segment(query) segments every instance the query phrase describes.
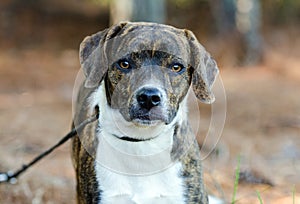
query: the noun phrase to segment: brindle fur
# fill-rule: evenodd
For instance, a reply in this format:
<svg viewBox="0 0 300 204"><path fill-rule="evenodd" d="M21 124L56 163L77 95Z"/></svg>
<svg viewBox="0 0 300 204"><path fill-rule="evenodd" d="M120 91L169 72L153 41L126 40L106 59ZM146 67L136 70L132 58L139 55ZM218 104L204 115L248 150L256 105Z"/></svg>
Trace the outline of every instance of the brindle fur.
<svg viewBox="0 0 300 204"><path fill-rule="evenodd" d="M87 125L82 132L81 132L73 139L72 144L72 155L73 165L75 169L76 174L77 186L77 204L86 203L95 203L95 204L99 202L99 196L100 190L96 182L95 163L95 153L97 142L97 138L95 137L95 133L97 130L96 126L96 122ZM76 112L78 115L74 118L73 125L81 123L85 119L90 116L86 109L88 101L87 102L88 96L92 93L93 89L86 89L83 85L80 89L78 97L78 104L82 104L80 106L76 106ZM79 137L83 135L85 137Z"/></svg>
<svg viewBox="0 0 300 204"><path fill-rule="evenodd" d="M155 75L156 79L161 82L163 87L167 90L170 116L165 116L165 124L170 123L176 114L179 104L185 96L191 84L198 99L205 103L212 103L214 99L211 88L218 71L216 63L199 43L191 31L179 29L169 26L151 23L127 23L119 24L86 38L82 43L80 49L80 60L86 79L79 91L74 124L78 124L93 113L89 109L89 97L99 85L101 81L105 79L106 93L108 104L113 108L119 108L124 118L130 122L130 112L129 107L131 103L131 93L141 85L144 79ZM203 182L199 148L187 120L180 126L175 123L174 142L171 154L173 160L179 160L183 166L182 175L185 185L185 195L186 203L192 204L209 203ZM81 204L101 203L101 191L97 183L95 169L95 153L97 145L97 121L86 126L79 136L73 139L72 150L73 161L76 173L77 183L77 201ZM167 67L176 58L187 68L183 74L173 74L168 71L157 70L154 74L152 66L146 66L155 64L160 67ZM133 74L127 74L116 67L116 63L123 58L133 60L136 67ZM120 101L113 98L118 96ZM178 152L187 152L179 155ZM185 143L191 140L191 144Z"/></svg>

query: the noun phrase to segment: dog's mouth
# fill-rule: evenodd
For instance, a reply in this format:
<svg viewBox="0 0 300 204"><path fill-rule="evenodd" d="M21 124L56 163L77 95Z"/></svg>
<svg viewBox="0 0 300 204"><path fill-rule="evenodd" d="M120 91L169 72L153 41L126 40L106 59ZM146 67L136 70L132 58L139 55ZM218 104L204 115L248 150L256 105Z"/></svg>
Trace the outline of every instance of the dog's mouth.
<svg viewBox="0 0 300 204"><path fill-rule="evenodd" d="M141 127L145 126L146 127L159 125L157 124L161 123L163 122L160 120L156 120L140 119L133 119L132 122L137 126Z"/></svg>
<svg viewBox="0 0 300 204"><path fill-rule="evenodd" d="M147 111L149 110L137 109L139 110L134 110L130 111L130 118L132 122L138 125L147 126L154 126L160 123L165 123L167 122L165 117L163 115L161 110L153 110Z"/></svg>

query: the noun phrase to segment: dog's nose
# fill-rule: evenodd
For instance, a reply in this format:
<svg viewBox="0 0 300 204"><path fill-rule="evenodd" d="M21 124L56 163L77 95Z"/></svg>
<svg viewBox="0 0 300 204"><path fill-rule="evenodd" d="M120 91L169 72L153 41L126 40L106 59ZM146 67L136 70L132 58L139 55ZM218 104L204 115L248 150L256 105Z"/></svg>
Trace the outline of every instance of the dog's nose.
<svg viewBox="0 0 300 204"><path fill-rule="evenodd" d="M161 93L158 89L154 88L144 88L140 90L137 95L137 101L141 107L146 109L150 110L152 107L157 106L161 103L161 99L162 97Z"/></svg>

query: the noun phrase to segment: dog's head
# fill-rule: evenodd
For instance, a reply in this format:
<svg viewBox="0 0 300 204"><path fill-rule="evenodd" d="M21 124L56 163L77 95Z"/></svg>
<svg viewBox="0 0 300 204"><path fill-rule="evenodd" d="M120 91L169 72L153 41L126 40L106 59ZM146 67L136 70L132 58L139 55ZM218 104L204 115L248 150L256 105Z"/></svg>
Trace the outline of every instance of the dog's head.
<svg viewBox="0 0 300 204"><path fill-rule="evenodd" d="M165 25L150 23L132 23L126 22L117 25L88 37L83 41L80 47L80 62L86 77L85 86L90 88L99 86L102 81L105 84L106 96L108 104L111 108L118 111L126 121L139 126L147 125L153 126L159 124L170 124L175 117L179 108L180 104L184 99L191 84L196 95L199 100L205 103L212 103L214 100L214 96L211 90L216 77L218 73L218 69L215 61L210 55L201 45L191 31L179 29Z"/></svg>

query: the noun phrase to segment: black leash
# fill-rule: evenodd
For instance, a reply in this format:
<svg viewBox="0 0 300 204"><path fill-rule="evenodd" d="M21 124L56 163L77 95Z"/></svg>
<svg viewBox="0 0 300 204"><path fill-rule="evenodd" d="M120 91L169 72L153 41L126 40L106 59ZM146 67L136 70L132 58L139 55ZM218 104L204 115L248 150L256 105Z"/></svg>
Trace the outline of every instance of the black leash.
<svg viewBox="0 0 300 204"><path fill-rule="evenodd" d="M13 171L9 171L5 173L0 173L0 184L2 183L6 183L15 184L17 181L17 177L21 174L23 173L30 167L49 154L58 147L63 144L70 139L76 135L77 135L77 132L79 132L88 124L97 120L99 116L98 112L97 111L96 115L92 116L81 123L76 127L74 128L66 135L56 144L36 157L31 161L27 164L25 164L18 170L14 172Z"/></svg>

